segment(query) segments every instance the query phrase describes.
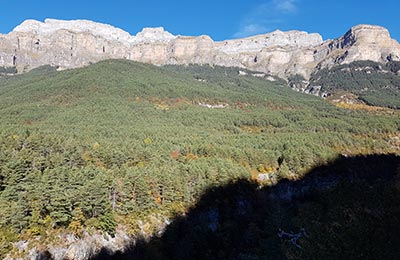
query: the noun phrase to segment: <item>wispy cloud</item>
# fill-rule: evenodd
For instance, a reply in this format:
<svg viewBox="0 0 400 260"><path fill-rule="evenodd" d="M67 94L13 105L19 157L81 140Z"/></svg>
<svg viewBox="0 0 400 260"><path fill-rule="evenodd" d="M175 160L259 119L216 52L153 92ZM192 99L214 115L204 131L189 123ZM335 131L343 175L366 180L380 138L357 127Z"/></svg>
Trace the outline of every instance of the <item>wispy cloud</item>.
<svg viewBox="0 0 400 260"><path fill-rule="evenodd" d="M240 38L263 33L269 31L270 29L260 24L255 23L253 24L246 24L241 27L239 31L234 34L235 39L236 38Z"/></svg>
<svg viewBox="0 0 400 260"><path fill-rule="evenodd" d="M257 6L248 13L243 17L238 30L232 37L238 38L245 37L268 32L275 28L278 25L284 23L285 19L295 14L298 10L298 0L271 0Z"/></svg>
<svg viewBox="0 0 400 260"><path fill-rule="evenodd" d="M277 10L288 13L293 13L297 11L296 0L274 0L273 3L275 6Z"/></svg>

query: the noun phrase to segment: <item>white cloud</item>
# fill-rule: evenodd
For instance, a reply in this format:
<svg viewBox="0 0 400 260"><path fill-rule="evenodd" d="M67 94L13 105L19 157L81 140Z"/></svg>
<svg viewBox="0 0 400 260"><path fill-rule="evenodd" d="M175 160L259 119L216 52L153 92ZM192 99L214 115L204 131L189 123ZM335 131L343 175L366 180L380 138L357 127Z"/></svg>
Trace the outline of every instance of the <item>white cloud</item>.
<svg viewBox="0 0 400 260"><path fill-rule="evenodd" d="M297 12L298 8L297 5L299 0L269 0L269 1L259 5L254 8L248 13L243 17L238 30L233 36L233 37L237 38L246 37L269 32L272 29L276 29L277 26L284 23L285 19L290 16Z"/></svg>
<svg viewBox="0 0 400 260"><path fill-rule="evenodd" d="M297 11L296 0L274 0L273 3L276 9L281 11L283 12L292 13Z"/></svg>
<svg viewBox="0 0 400 260"><path fill-rule="evenodd" d="M249 36L254 35L261 34L267 32L269 29L266 27L262 25L258 24L246 24L239 30L241 31L236 32L234 35L235 38L240 38Z"/></svg>

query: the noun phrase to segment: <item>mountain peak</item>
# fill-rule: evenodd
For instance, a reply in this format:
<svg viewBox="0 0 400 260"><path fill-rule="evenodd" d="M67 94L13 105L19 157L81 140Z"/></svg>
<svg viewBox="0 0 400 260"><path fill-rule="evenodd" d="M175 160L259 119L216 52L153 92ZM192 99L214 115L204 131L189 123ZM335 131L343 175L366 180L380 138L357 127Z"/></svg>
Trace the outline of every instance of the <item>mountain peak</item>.
<svg viewBox="0 0 400 260"><path fill-rule="evenodd" d="M392 39L388 30L381 26L364 24L360 24L351 28L345 35L338 39L339 42L342 49L346 49L347 51L343 57L343 63L348 63L359 60L369 60L377 62L385 62L391 59L400 60L400 45L396 40Z"/></svg>
<svg viewBox="0 0 400 260"><path fill-rule="evenodd" d="M49 18L42 22L34 20L26 20L20 25L14 28L13 32L26 33L34 33L40 36L44 36L55 33L57 31L61 30L65 30L69 31L73 33L90 33L96 36L102 37L106 39L112 40L123 41L129 41L132 36L127 32L113 26L106 24L95 22L88 20L65 20L49 19Z"/></svg>
<svg viewBox="0 0 400 260"><path fill-rule="evenodd" d="M351 30L355 31L358 30L377 30L386 31L388 30L384 27L378 25L366 24L358 24L360 25L356 25L352 27L351 26Z"/></svg>
<svg viewBox="0 0 400 260"><path fill-rule="evenodd" d="M380 42L387 41L392 41L388 30L385 28L381 26L373 25L362 24L354 26L344 35L352 35L355 39L364 43L368 42L368 43L380 41Z"/></svg>
<svg viewBox="0 0 400 260"><path fill-rule="evenodd" d="M146 41L150 42L165 41L169 41L177 37L175 36L170 33L166 31L165 31L163 27L156 27L154 28L143 28L141 32L137 33L135 37L135 41L142 42L146 42Z"/></svg>

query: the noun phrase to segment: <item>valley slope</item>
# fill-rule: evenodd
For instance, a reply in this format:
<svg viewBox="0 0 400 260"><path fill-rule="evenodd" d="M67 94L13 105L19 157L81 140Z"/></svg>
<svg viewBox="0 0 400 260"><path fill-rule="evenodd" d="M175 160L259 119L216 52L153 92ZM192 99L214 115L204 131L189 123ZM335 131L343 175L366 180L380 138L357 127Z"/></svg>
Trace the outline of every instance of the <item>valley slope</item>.
<svg viewBox="0 0 400 260"><path fill-rule="evenodd" d="M25 74L0 77L0 254L15 257L47 251L60 258L81 259L83 253L98 252L100 246L108 246L110 250L122 249L124 245L115 246L101 240L103 244L91 247L94 243L88 243L83 247L81 237L98 232L148 236L161 229L167 219L185 213L188 208L196 203L205 189L240 179L252 180L261 185L272 185L284 179L301 179L310 169L336 159L339 155L346 156L369 154L399 154L399 140L400 118L397 110L360 111L339 108L317 97L296 92L286 86L286 82L275 77L260 78L253 76L254 72L241 68L196 65L184 66L169 65L161 67L125 60L106 60L86 67L59 71L49 66L39 67ZM21 243L11 244L17 241L29 241Z"/></svg>

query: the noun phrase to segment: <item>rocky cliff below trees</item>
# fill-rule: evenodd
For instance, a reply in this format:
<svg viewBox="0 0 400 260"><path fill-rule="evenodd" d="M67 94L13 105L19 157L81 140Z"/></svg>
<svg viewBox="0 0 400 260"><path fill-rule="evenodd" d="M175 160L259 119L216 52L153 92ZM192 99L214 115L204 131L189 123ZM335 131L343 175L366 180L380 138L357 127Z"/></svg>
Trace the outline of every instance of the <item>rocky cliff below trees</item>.
<svg viewBox="0 0 400 260"><path fill-rule="evenodd" d="M368 60L383 63L400 60L400 46L398 42L390 37L388 30L380 26L366 25L359 25L352 28L343 36L337 39L324 41L319 34L296 31L283 32L278 30L264 35L259 35L247 38L215 42L208 36L189 37L185 36L175 36L161 28L146 28L134 36L122 30L109 25L83 20L66 21L47 19L43 22L28 19L7 35L0 35L0 68L15 67L20 73L44 65L53 65L62 68L71 68L84 66L97 61L108 59L126 59L159 65L172 64L203 64L240 67L287 78L293 75L300 75L307 80L317 70L360 60Z"/></svg>

